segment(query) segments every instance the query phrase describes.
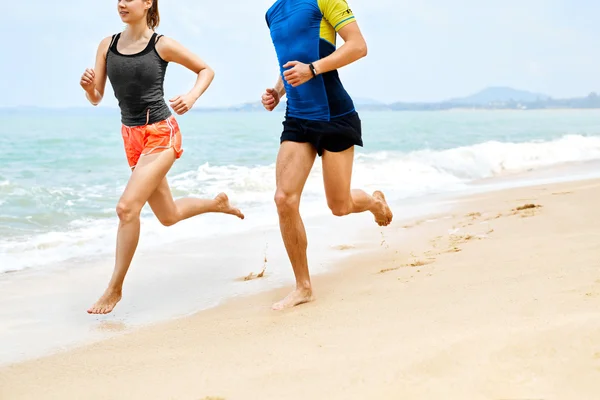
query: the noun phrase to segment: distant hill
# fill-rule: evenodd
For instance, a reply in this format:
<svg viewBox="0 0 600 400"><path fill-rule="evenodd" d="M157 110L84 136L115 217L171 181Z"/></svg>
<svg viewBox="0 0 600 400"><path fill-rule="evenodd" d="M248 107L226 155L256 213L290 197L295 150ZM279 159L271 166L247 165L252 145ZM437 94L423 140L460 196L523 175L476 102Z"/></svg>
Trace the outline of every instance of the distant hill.
<svg viewBox="0 0 600 400"><path fill-rule="evenodd" d="M595 92L591 92L586 96L574 98L554 99L547 95L505 87L489 87L469 96L457 98L439 102L397 102L388 104L370 98L354 97L354 103L358 112L367 111L428 111L462 109L502 110L565 109L600 109L600 96ZM118 115L119 109L111 107L84 107L56 108L19 106L17 107L0 107L0 115L58 113L65 113L79 115L101 115L105 114ZM228 107L196 107L191 112L262 112L264 109L260 101L255 101ZM286 99L277 106L276 112L284 112L286 107Z"/></svg>
<svg viewBox="0 0 600 400"><path fill-rule="evenodd" d="M415 110L440 110L460 108L524 108L523 104L537 103L538 108L545 102L551 101L551 97L547 95L528 91L515 89L508 87L488 87L474 94L464 97L456 98L439 102L416 103L412 102L399 102L388 104L369 98L357 97L353 99L356 107L360 111L392 111ZM258 101L229 107L196 109L199 111L215 111L248 112L259 111L263 110L262 104ZM285 109L285 99L276 110L281 111Z"/></svg>
<svg viewBox="0 0 600 400"><path fill-rule="evenodd" d="M371 98L355 97L357 98L353 98L353 101L355 105L369 106L378 106L376 105L382 106L386 105L385 103Z"/></svg>
<svg viewBox="0 0 600 400"><path fill-rule="evenodd" d="M252 112L264 110L261 101L250 102L228 107L224 107L208 108L206 107L194 109L194 110L202 112ZM387 107L385 103L375 100L367 98L358 98L353 99L356 107L362 110L373 110L385 108ZM286 106L285 97L282 102L277 106L276 111L284 111Z"/></svg>
<svg viewBox="0 0 600 400"><path fill-rule="evenodd" d="M523 103L533 103L533 102L549 100L550 96L543 94L535 93L527 91L514 89L507 87L489 87L469 96L461 98L457 98L446 101L455 104L483 105L487 104L496 103L514 102Z"/></svg>

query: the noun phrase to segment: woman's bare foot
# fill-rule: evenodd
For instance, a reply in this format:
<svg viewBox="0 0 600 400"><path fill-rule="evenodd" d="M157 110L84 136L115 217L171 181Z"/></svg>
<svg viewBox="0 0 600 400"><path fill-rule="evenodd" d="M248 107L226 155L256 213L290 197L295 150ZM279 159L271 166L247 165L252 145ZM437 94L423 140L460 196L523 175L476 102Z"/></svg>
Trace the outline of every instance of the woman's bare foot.
<svg viewBox="0 0 600 400"><path fill-rule="evenodd" d="M312 291L311 289L296 289L283 299L279 302L275 303L272 307L272 309L277 311L294 307L298 305L303 304L309 302L313 300Z"/></svg>
<svg viewBox="0 0 600 400"><path fill-rule="evenodd" d="M231 206L228 197L225 193L221 193L214 198L217 203L217 208L218 212L236 216L241 219L245 218L244 214L238 209Z"/></svg>
<svg viewBox="0 0 600 400"><path fill-rule="evenodd" d="M115 307L122 297L121 292L118 292L111 289L107 289L100 299L87 311L90 314L107 314L111 312Z"/></svg>
<svg viewBox="0 0 600 400"><path fill-rule="evenodd" d="M375 217L375 220L379 226L388 226L392 222L393 216L392 212L387 203L384 194L380 191L374 191L373 196L377 201L377 209L373 213Z"/></svg>

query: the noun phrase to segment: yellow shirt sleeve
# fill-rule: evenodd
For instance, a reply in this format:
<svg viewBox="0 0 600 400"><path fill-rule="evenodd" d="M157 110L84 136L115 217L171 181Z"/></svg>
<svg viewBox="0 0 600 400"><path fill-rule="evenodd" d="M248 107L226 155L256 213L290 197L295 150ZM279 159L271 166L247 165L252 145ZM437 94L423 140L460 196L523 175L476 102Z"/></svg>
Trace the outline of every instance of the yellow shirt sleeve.
<svg viewBox="0 0 600 400"><path fill-rule="evenodd" d="M335 30L337 32L345 26L355 21L355 17L346 0L318 0L319 7L324 17Z"/></svg>

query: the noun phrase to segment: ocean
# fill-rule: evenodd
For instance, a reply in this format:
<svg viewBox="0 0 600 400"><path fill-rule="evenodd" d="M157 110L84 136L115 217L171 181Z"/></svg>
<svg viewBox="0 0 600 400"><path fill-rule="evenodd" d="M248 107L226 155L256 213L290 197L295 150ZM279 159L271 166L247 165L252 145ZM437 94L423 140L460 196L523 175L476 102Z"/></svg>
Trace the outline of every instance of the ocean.
<svg viewBox="0 0 600 400"><path fill-rule="evenodd" d="M0 110L0 254L0 365L21 361L128 332L137 327L187 315L215 306L230 298L293 285L293 274L280 236L273 198L275 190L275 163L283 114L262 112L238 113L191 112L178 118L183 134L184 153L167 176L175 197L191 196L212 197L224 190L247 217L243 221L224 215L203 215L167 228L160 225L147 206L143 211L140 244L124 285L124 298L110 315L92 317L85 312L104 290L112 271L117 225L115 206L130 174L124 154L118 111L92 107L78 110ZM357 148L352 185L370 191L383 190L395 213L391 228L379 228L368 213L339 218L332 216L326 205L319 159L307 183L301 205L309 240L309 264L312 275L329 271L334 265L342 267L344 258L367 250L384 251L385 229L400 229L407 221L450 212L455 196L499 188L600 175L600 110L512 111L461 111L437 112L361 112L365 148ZM263 279L245 280L245 276L266 270Z"/></svg>
<svg viewBox="0 0 600 400"><path fill-rule="evenodd" d="M130 174L123 150L118 111L98 108L86 110L5 110L0 113L3 122L0 126L0 273L27 270L49 270L58 264L98 260L113 256L117 222L114 208ZM353 180L353 187L383 190L391 202L397 203L405 199L459 191L474 181L569 163L600 160L600 110L517 111L464 111L445 112L361 112L365 147L357 149ZM140 250L184 239L229 234L276 222L273 196L275 189L274 163L279 143L282 114L265 112L223 113L191 112L178 118L183 134L184 154L167 176L175 196L213 197L223 190L248 217L244 224L230 224L228 219L197 218L183 228L168 229L159 226L148 207L143 210L144 238ZM318 159L304 193L302 207L305 216L328 214Z"/></svg>

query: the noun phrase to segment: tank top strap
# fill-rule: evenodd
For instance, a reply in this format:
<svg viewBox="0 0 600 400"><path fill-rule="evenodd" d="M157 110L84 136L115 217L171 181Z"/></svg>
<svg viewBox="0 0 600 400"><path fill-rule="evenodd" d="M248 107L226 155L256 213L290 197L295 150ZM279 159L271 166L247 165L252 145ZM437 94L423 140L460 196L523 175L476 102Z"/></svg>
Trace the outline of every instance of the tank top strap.
<svg viewBox="0 0 600 400"><path fill-rule="evenodd" d="M109 49L112 50L116 49L117 44L119 39L121 35L121 33L119 33L114 35L113 34L111 42L109 46Z"/></svg>
<svg viewBox="0 0 600 400"><path fill-rule="evenodd" d="M158 34L155 32L154 32L148 44L149 44L149 47L154 47L156 43Z"/></svg>
<svg viewBox="0 0 600 400"><path fill-rule="evenodd" d="M108 60L108 56L111 51L113 50L113 46L116 46L116 43L120 34L113 34L112 37L111 41L108 48L106 52L106 60Z"/></svg>

